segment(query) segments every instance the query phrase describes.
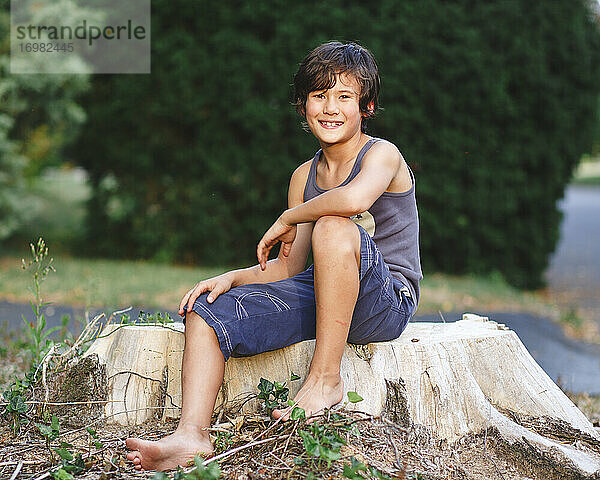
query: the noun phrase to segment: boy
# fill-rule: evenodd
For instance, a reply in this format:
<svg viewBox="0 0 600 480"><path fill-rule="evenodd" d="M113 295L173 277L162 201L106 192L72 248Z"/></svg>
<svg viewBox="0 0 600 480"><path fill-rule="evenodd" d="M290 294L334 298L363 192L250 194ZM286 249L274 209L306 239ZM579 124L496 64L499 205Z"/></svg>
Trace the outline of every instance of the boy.
<svg viewBox="0 0 600 480"><path fill-rule="evenodd" d="M288 208L266 232L257 247L258 266L229 272L200 282L182 298L179 313L186 316L185 347L182 368L182 412L178 428L173 434L156 442L130 438L126 444L132 451L128 455L138 469L165 470L187 465L197 453L211 454L213 450L208 433L215 400L223 379L225 361L231 356L246 356L280 348L310 338L317 338L308 376L295 399L310 417L342 401L344 389L340 373L340 364L346 341L361 344L398 338L418 304L421 273L418 245L418 222L413 175L397 149L392 143L365 135L365 121L374 115L378 104L379 78L376 64L370 52L358 45L332 42L319 46L304 59L294 79L296 108L322 147L314 158L298 167L291 177L288 196ZM267 261L270 249L281 241L278 258ZM315 265L303 271L311 245ZM285 419L290 412L275 410L272 416Z"/></svg>

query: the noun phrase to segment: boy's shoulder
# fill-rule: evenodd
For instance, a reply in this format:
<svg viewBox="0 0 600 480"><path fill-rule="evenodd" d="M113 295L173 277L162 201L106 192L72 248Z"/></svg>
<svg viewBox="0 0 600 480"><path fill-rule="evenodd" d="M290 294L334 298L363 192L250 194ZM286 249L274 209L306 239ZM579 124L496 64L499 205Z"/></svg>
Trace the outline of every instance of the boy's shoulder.
<svg viewBox="0 0 600 480"><path fill-rule="evenodd" d="M308 177L313 160L312 158L306 161L297 167L292 174L292 181L296 180L305 182Z"/></svg>
<svg viewBox="0 0 600 480"><path fill-rule="evenodd" d="M381 171L386 170L393 173L393 178L385 191L396 193L402 193L408 191L411 187L413 183L412 175L408 166L403 156L395 144L381 138L380 141L375 142L364 156L361 168L369 170L374 175Z"/></svg>
<svg viewBox="0 0 600 480"><path fill-rule="evenodd" d="M387 166L391 168L399 168L406 164L405 160L397 146L393 143L387 140L380 138L376 138L376 140L365 154L362 161L362 166L371 165L375 167L376 165Z"/></svg>
<svg viewBox="0 0 600 480"><path fill-rule="evenodd" d="M365 158L368 156L373 157L389 157L398 159L402 159L402 155L400 151L396 145L390 141L382 138L373 138L376 140L366 153Z"/></svg>

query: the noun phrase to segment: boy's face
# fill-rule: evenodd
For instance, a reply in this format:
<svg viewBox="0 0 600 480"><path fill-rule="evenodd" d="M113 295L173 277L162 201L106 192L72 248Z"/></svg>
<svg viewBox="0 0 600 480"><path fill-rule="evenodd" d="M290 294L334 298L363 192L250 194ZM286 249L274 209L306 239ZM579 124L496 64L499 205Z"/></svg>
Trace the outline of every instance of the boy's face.
<svg viewBox="0 0 600 480"><path fill-rule="evenodd" d="M361 133L361 124L362 118L359 106L360 94L360 87L354 76L343 74L336 76L336 82L334 86L327 90L309 92L306 103L306 121L312 132L322 144L333 144L346 141Z"/></svg>

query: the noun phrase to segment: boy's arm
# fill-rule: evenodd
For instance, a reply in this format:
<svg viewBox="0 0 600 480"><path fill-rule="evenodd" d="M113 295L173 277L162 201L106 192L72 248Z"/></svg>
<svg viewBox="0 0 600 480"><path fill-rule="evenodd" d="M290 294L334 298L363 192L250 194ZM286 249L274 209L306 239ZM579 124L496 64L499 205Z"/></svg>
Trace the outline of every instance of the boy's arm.
<svg viewBox="0 0 600 480"><path fill-rule="evenodd" d="M388 188L398 173L404 162L400 153L393 144L381 141L372 146L370 150L363 160L360 171L353 180L346 185L332 189L308 201L295 206L283 212L273 225L265 234L258 245L257 252L258 259L261 266L265 265L270 250L277 242L282 241L281 252L285 253L289 245L289 239L285 237L294 225L317 221L320 217L328 215L350 217L368 210L371 206ZM402 172L407 176L410 185L410 177L407 170Z"/></svg>
<svg viewBox="0 0 600 480"><path fill-rule="evenodd" d="M286 256L281 248L278 258L268 261L268 268L263 268L259 265L243 269L230 271L218 276L199 282L183 296L178 313L183 316L185 310L190 311L196 299L203 293L211 291L207 299L210 304L221 294L235 286L253 283L268 283L291 277L302 271L306 263L311 244L312 228L312 222L292 227L295 238L291 249L286 250ZM293 208L302 203L304 187L308 175L309 161L299 167L292 176L288 193L288 208Z"/></svg>
<svg viewBox="0 0 600 480"><path fill-rule="evenodd" d="M310 249L313 223L302 223L304 224L290 226L288 236L293 237L289 243L283 244L276 259L268 261L268 268L263 268L259 265L231 272L235 275L234 286L252 283L264 283L276 281L296 275L304 269ZM303 203L303 196L310 165L310 161L299 166L291 177L288 193L288 208L295 208Z"/></svg>

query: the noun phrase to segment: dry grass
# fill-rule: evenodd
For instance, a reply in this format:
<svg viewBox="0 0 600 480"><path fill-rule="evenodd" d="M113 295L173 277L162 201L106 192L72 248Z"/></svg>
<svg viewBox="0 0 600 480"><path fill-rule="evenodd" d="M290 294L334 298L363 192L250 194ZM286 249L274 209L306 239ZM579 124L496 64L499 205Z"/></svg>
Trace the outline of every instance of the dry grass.
<svg viewBox="0 0 600 480"><path fill-rule="evenodd" d="M346 443L340 450L341 458L328 464L324 461L309 462L302 441L297 432L306 427L302 421L279 424L256 444L233 453L237 448L251 445L252 440L266 430L271 422L268 417L246 415L242 422L226 422L212 428L212 434L217 447L216 454L226 456L218 462L224 479L306 479L311 472L318 478L343 478L344 465L351 465L352 457L366 465L373 467L388 478L412 480L489 479L520 479L524 476L495 452L495 439L491 434L469 437L454 446L441 443L415 428L403 428L386 420L355 412L339 411L334 418L323 422L337 428ZM150 439L159 439L174 430L175 423L171 421L164 423L149 423L131 428L105 426L97 429L98 440L104 445L99 449L90 446L89 436L85 430L66 432L59 439L73 444L72 453L81 453L87 470L76 477L84 479L138 479L151 477L153 472L137 472L126 458L125 438L132 435ZM5 425L0 431L1 446L0 478L8 478L23 460L21 474L32 478L42 478L52 467L51 457L36 427L24 428L16 439ZM300 457L305 462L298 465ZM345 425L351 428L338 428Z"/></svg>
<svg viewBox="0 0 600 480"><path fill-rule="evenodd" d="M211 433L223 479L295 479L314 478L343 479L344 467L351 465L353 458L365 465L375 468L386 478L410 480L512 480L535 477L522 465L506 455L493 430L465 437L454 445L438 440L430 430L417 426L404 427L385 418L339 409L330 412L319 422L345 441L340 450L340 458L329 463L309 457L299 431L311 428L302 420L283 423L274 422L264 413L242 415L238 410L220 411L213 419ZM151 478L153 472L137 472L126 458L125 438L135 436L150 439L159 439L175 430L176 421L150 422L134 427L107 426L103 420L85 420L85 406L76 406L81 415L66 415L61 418L60 437L54 440L49 450L36 423L48 423L53 412L60 416L63 405L53 405L51 397L45 401L45 388L39 377L35 387L26 391L25 398L30 402L19 426L14 431L9 416L5 413L0 416L0 478L10 479L18 469L20 476L35 480L44 480L56 467L58 457L50 451L65 441L72 445L69 449L73 455L80 454L86 469L75 477L81 479L122 480ZM573 400L596 424L600 416L600 398L574 394ZM49 371L62 369L68 361L79 356L78 350L56 349L53 357L47 361ZM16 373L12 362L18 359L25 364L27 356L16 342L14 349L1 357L0 371ZM100 444L94 445L86 426L95 429Z"/></svg>

